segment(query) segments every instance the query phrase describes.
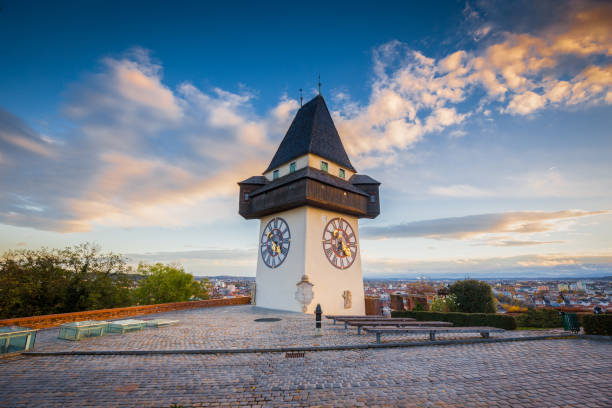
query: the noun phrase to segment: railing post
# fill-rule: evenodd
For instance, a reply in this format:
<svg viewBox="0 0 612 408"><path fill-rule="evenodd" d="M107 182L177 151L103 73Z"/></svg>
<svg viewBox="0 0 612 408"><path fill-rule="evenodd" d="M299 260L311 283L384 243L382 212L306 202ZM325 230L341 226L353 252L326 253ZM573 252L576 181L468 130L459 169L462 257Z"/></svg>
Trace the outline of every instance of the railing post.
<svg viewBox="0 0 612 408"><path fill-rule="evenodd" d="M320 304L317 304L315 311L315 336L322 336L322 329L321 322L322 310Z"/></svg>

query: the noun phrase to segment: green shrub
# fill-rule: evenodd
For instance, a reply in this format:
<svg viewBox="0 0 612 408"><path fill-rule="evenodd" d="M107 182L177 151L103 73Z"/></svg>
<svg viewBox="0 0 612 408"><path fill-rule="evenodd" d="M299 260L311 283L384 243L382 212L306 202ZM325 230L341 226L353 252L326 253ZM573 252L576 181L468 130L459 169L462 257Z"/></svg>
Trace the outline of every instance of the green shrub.
<svg viewBox="0 0 612 408"><path fill-rule="evenodd" d="M457 312L458 308L457 301L455 295L449 295L447 296L435 296L429 306L429 310L435 312Z"/></svg>
<svg viewBox="0 0 612 408"><path fill-rule="evenodd" d="M582 315L582 323L586 334L601 335L605 335L612 336L612 314L601 314L597 315Z"/></svg>
<svg viewBox="0 0 612 408"><path fill-rule="evenodd" d="M554 328L563 327L563 322L562 317L557 310L535 309L529 309L528 311L516 317L516 321L519 327L548 328Z"/></svg>
<svg viewBox="0 0 612 408"><path fill-rule="evenodd" d="M135 297L141 305L187 301L194 297L202 299L207 299L207 294L206 287L194 279L193 275L188 273L179 265L167 265L160 263L152 265L140 263L137 272L145 276L135 291Z"/></svg>
<svg viewBox="0 0 612 408"><path fill-rule="evenodd" d="M483 313L455 313L451 312L447 313L441 312L415 311L392 311L392 317L407 317L414 318L418 321L440 321L451 322L455 327L483 326L500 328L508 330L512 330L516 329L517 325L516 321L513 316Z"/></svg>
<svg viewBox="0 0 612 408"><path fill-rule="evenodd" d="M468 280L458 281L449 286L450 294L455 296L455 300L459 311L466 313L495 313L495 302L491 287L487 282L470 279Z"/></svg>

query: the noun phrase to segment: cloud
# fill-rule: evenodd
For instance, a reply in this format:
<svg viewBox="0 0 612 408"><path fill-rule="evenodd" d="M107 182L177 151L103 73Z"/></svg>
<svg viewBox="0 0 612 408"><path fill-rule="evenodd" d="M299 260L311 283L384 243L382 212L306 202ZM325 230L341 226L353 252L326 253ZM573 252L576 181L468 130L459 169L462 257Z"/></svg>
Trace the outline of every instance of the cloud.
<svg viewBox="0 0 612 408"><path fill-rule="evenodd" d="M451 197L485 197L495 195L491 192L477 187L461 184L460 185L440 186L434 186L429 189L429 193L435 195Z"/></svg>
<svg viewBox="0 0 612 408"><path fill-rule="evenodd" d="M162 66L152 59L146 50L135 48L119 58L104 57L97 71L86 75L69 87L62 111L71 124L68 131L50 136L37 133L12 114L0 110L0 132L2 177L0 187L11 194L0 195L0 223L62 232L89 231L96 225L125 227L162 225L177 226L209 222L235 213L236 181L261 172L269 158L271 140L282 137L298 104L283 97L266 115L256 115L252 106L254 96L249 93L235 93L217 88L207 92L185 81L174 90L164 84Z"/></svg>
<svg viewBox="0 0 612 408"><path fill-rule="evenodd" d="M498 241L495 241L491 244L495 246L508 247L516 247L540 245L560 243L564 243L566 241L543 241L521 240L502 240Z"/></svg>
<svg viewBox="0 0 612 408"><path fill-rule="evenodd" d="M136 254L138 253L125 254L131 264L136 264L140 262L149 263L178 263L182 265L186 271L197 276L211 276L222 275L245 276L254 276L254 272L257 258L257 251L255 248L249 249L225 248L205 248L207 249L183 251L167 251Z"/></svg>
<svg viewBox="0 0 612 408"><path fill-rule="evenodd" d="M525 278L548 277L558 278L567 276L576 277L583 276L587 277L600 276L607 276L612 266L612 253L582 253L570 254L551 253L547 254L529 254L507 257L491 257L442 259L434 261L388 258L372 258L364 259L364 276L404 276L411 277L424 276L446 278L484 277L491 277L502 276L506 278L519 277Z"/></svg>
<svg viewBox="0 0 612 408"><path fill-rule="evenodd" d="M594 173L587 179L581 178L575 173L553 167L547 169L530 171L523 173L513 174L496 181L495 187L485 188L468 184L434 185L428 188L428 193L435 196L459 198L524 197L528 198L545 197L567 198L572 197L576 198L595 197L607 197L608 193L612 188L612 183L608 177L605 169L601 170L603 175L596 178Z"/></svg>
<svg viewBox="0 0 612 408"><path fill-rule="evenodd" d="M362 239L383 239L420 237L438 239L468 239L489 234L509 233L520 234L530 234L550 231L555 229L560 221L609 213L609 211L595 211L566 210L553 212L514 212L472 215L467 216L435 219L384 226L370 226L362 228L361 235Z"/></svg>
<svg viewBox="0 0 612 408"><path fill-rule="evenodd" d="M24 153L37 156L44 158L51 158L55 157L57 153L51 140L39 134L18 117L0 108L0 152L4 152L5 155L0 156L0 165L12 162L10 158Z"/></svg>
<svg viewBox="0 0 612 408"><path fill-rule="evenodd" d="M352 101L346 92L342 92L342 106L334 113L340 132L347 141L347 148L361 168L373 167L387 162L390 157L395 158L394 152L410 149L427 135L451 128L451 136L462 136L461 131L452 128L481 113L487 116L493 111L517 116L530 115L544 108L568 108L612 103L612 6L604 3L580 9L568 8L568 20L557 21L531 33L501 32L472 51L457 50L438 59L430 58L398 41L391 41L375 49L373 54L374 74L371 95L367 103L361 105ZM476 41L489 36L494 28L472 8L467 5L464 14L467 20L480 23L480 27L471 30Z"/></svg>

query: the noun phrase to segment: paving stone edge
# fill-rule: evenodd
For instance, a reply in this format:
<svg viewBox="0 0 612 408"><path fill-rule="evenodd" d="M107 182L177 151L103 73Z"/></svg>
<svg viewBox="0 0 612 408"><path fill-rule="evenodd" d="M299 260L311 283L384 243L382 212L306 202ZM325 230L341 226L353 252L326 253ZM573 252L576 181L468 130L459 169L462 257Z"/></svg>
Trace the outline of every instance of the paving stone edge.
<svg viewBox="0 0 612 408"><path fill-rule="evenodd" d="M83 351L23 352L22 355L35 357L50 356L103 356L108 355L112 356L151 355L194 354L233 354L256 353L276 353L309 351L313 352L322 351L336 351L368 349L404 348L415 347L440 346L485 343L495 343L566 339L585 339L601 341L610 341L611 337L607 336L573 335L565 334L563 335L548 335L523 337L476 339L446 340L411 342L400 342L376 344L376 343L367 344L320 346L288 347L255 348L233 349L213 349L161 350L117 350Z"/></svg>

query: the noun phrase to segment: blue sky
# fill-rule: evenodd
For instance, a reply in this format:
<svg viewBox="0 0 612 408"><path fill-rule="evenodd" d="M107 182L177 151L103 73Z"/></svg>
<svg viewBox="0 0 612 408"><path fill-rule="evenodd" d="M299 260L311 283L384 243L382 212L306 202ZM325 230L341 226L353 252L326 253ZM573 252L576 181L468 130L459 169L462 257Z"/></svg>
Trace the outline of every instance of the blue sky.
<svg viewBox="0 0 612 408"><path fill-rule="evenodd" d="M179 262L196 275L254 275L258 222L243 220L237 213L237 181L264 171L298 107L298 88L303 88L307 100L316 93L317 74L321 74L324 95L355 168L381 181L382 213L376 220L361 220L361 249L365 276L463 276L467 274L543 276L609 274L612 269L612 182L610 178L612 143L612 9L607 2L444 2L433 4L310 3L301 5L233 3L222 9L198 2L3 2L0 15L0 97L0 250L63 246L87 241L98 243L102 249L127 254L132 260Z"/></svg>

